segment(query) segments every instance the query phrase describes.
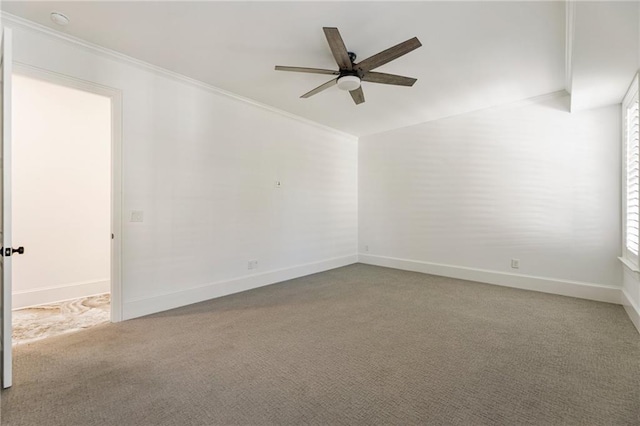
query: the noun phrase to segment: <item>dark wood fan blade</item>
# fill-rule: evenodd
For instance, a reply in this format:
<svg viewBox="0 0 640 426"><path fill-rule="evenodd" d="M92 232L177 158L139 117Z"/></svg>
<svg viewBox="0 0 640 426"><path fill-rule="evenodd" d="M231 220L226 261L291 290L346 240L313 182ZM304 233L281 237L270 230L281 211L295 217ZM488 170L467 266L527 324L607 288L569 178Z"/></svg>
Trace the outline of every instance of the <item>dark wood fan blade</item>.
<svg viewBox="0 0 640 426"><path fill-rule="evenodd" d="M421 44L417 37L411 39L385 50L358 63L356 67L359 71L365 72L374 69L408 53L420 47Z"/></svg>
<svg viewBox="0 0 640 426"><path fill-rule="evenodd" d="M308 92L301 96L301 98L308 98L335 85L337 84L337 79L333 79L327 82Z"/></svg>
<svg viewBox="0 0 640 426"><path fill-rule="evenodd" d="M351 96L353 99L356 105L360 104L365 102L364 94L361 86L360 88L350 91Z"/></svg>
<svg viewBox="0 0 640 426"><path fill-rule="evenodd" d="M324 27L323 30L327 39L329 46L336 61L341 71L342 70L352 70L352 63L342 38L337 28L331 27Z"/></svg>
<svg viewBox="0 0 640 426"><path fill-rule="evenodd" d="M412 86L418 79L391 74L375 72L366 72L362 78L363 81L371 82L375 83L395 85L404 86Z"/></svg>
<svg viewBox="0 0 640 426"><path fill-rule="evenodd" d="M301 67L279 66L275 66L275 70L282 71L300 72L305 73L323 74L334 75L339 75L339 71L330 70L324 69L311 68Z"/></svg>

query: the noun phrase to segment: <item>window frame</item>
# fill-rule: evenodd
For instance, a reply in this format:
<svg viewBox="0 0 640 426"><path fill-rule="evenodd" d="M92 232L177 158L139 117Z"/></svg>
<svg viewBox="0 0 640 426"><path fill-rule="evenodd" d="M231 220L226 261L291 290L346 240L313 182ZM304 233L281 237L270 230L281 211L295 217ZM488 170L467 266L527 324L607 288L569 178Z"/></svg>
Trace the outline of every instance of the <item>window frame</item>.
<svg viewBox="0 0 640 426"><path fill-rule="evenodd" d="M627 190L627 181L628 183L627 171L628 157L627 159L628 136L627 122L628 118L627 110L633 102L638 102L639 96L639 74L636 74L623 99L621 105L621 148L622 146L621 155L622 170L621 201L622 209L621 213L622 221L622 255L620 259L627 267L636 272L640 272L639 261L639 255L632 252L627 248ZM638 208L640 213L640 205ZM638 184L640 185L640 178Z"/></svg>

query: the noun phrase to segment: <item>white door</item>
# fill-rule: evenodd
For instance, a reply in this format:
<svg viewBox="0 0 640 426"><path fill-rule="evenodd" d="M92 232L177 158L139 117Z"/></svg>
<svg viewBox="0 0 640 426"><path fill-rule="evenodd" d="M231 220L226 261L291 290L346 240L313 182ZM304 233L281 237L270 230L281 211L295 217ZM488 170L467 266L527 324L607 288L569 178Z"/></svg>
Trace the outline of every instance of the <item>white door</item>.
<svg viewBox="0 0 640 426"><path fill-rule="evenodd" d="M1 346L1 364L2 388L9 388L12 384L12 331L11 302L12 289L11 282L11 256L12 252L11 229L11 87L12 65L12 34L10 29L3 29L0 56L0 77L1 81L0 90L0 112L1 116L0 123L1 128L0 135L0 204L0 228L2 247L0 259L0 285L2 289L0 302L1 318L0 336Z"/></svg>

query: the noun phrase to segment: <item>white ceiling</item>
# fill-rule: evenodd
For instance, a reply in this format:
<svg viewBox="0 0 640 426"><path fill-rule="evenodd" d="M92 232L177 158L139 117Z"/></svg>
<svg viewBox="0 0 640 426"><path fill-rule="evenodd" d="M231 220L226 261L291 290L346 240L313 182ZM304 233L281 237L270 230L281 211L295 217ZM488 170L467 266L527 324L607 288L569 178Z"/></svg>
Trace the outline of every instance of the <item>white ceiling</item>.
<svg viewBox="0 0 640 426"><path fill-rule="evenodd" d="M565 3L560 2L278 2L23 2L3 1L2 10L139 59L354 135L370 134L561 90L565 87ZM330 76L277 72L273 65L287 65L337 69L322 31L323 26L338 26L349 50L356 52L360 60L414 36L420 39L422 47L376 70L419 78L412 88L363 83L366 103L356 106L348 94L334 87L309 99L299 99L300 95L329 80ZM54 9L71 17L71 24L63 28L51 23L49 15Z"/></svg>

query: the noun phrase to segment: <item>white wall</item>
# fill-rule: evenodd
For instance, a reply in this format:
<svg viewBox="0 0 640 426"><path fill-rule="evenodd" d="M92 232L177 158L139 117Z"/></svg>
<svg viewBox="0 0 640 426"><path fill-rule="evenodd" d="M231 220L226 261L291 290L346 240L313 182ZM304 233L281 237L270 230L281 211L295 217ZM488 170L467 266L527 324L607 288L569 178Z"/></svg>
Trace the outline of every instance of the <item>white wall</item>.
<svg viewBox="0 0 640 426"><path fill-rule="evenodd" d="M357 257L357 140L212 91L96 52L90 49L13 24L16 61L123 90L123 203L124 209L122 279L125 319L355 262ZM144 211L144 223L128 222L132 210ZM246 267L249 260L258 260L258 268L250 271ZM282 189L275 189L276 179L283 181Z"/></svg>
<svg viewBox="0 0 640 426"><path fill-rule="evenodd" d="M419 270L464 278L610 301L618 303L622 278L619 261L620 241L620 105L568 114L568 96L558 96L532 104L490 109L361 138L359 144L359 234L361 259L366 262ZM520 259L520 269L511 269L511 258Z"/></svg>
<svg viewBox="0 0 640 426"><path fill-rule="evenodd" d="M12 185L13 192L12 225L14 247L25 246L25 255L13 256L13 307L17 308L109 292L110 238L110 196L111 102L109 98L14 74L12 97L13 118Z"/></svg>

